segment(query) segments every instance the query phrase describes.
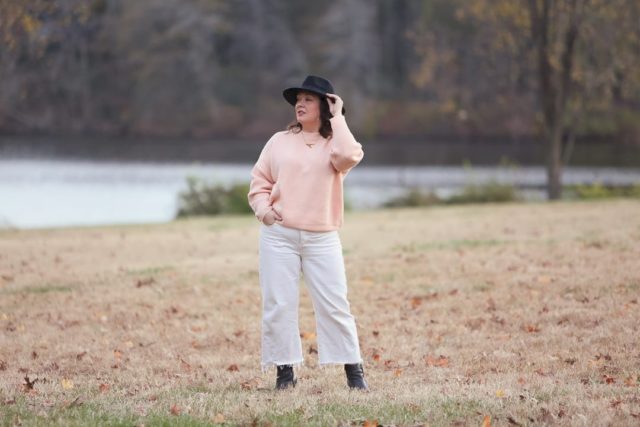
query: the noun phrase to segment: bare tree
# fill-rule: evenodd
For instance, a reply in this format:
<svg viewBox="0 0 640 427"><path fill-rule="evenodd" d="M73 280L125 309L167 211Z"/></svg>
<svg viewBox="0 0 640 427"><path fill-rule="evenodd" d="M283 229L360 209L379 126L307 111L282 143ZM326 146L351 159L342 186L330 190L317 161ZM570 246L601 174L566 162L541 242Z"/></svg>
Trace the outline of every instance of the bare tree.
<svg viewBox="0 0 640 427"><path fill-rule="evenodd" d="M547 169L548 195L549 199L560 199L562 191L561 173L562 169L562 143L567 121L567 105L572 93L572 77L575 53L587 0L569 0L563 1L541 0L528 0L531 23L531 35L536 50L539 91L544 120L544 130L547 143ZM560 64L554 67L553 63Z"/></svg>

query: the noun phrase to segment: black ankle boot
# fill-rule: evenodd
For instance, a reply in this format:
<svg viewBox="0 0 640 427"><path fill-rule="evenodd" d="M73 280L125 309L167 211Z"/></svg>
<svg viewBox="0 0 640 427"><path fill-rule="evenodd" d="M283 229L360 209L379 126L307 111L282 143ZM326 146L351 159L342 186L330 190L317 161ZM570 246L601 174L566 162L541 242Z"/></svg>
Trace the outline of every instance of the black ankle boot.
<svg viewBox="0 0 640 427"><path fill-rule="evenodd" d="M364 379L364 374L362 364L358 363L359 364L345 364L345 370L347 378L349 388L353 389L357 389L367 391L369 390L368 386Z"/></svg>
<svg viewBox="0 0 640 427"><path fill-rule="evenodd" d="M293 367L292 365L277 365L277 372L276 389L280 390L285 389L289 387L295 387L297 380L295 377Z"/></svg>

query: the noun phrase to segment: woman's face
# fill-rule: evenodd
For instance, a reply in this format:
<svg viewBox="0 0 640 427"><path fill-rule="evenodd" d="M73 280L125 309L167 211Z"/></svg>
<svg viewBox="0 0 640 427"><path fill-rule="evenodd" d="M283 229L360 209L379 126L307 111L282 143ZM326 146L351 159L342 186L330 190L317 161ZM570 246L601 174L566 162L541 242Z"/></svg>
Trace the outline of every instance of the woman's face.
<svg viewBox="0 0 640 427"><path fill-rule="evenodd" d="M296 120L300 123L310 125L317 123L320 124L320 97L317 95L309 92L299 91L297 94L297 101L295 107Z"/></svg>

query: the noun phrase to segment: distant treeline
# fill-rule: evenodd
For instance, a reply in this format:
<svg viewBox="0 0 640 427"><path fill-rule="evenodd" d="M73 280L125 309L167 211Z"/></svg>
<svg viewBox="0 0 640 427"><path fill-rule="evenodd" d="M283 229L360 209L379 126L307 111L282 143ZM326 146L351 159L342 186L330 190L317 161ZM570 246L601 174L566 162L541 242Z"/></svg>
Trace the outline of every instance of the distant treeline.
<svg viewBox="0 0 640 427"><path fill-rule="evenodd" d="M544 119L548 97L539 95L548 90L562 107L559 119L572 133L571 137L640 144L640 3L636 0L406 0L337 0L320 2L285 0L3 0L0 5L0 133L208 138L263 138L291 121L292 113L280 94L285 85L300 83L308 73L329 77L344 100L351 125L362 139L488 137L527 139L541 135L557 111Z"/></svg>

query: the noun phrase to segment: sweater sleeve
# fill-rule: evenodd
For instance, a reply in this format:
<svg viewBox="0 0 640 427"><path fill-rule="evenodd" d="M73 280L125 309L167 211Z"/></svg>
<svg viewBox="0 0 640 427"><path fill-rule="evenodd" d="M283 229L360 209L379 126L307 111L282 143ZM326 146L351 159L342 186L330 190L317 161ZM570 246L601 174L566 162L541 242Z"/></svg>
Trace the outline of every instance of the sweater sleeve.
<svg viewBox="0 0 640 427"><path fill-rule="evenodd" d="M271 172L271 152L272 138L267 142L262 150L257 162L252 169L250 186L248 196L247 194L249 204L253 210L257 219L262 222L265 215L272 209L270 201L270 197L274 182Z"/></svg>
<svg viewBox="0 0 640 427"><path fill-rule="evenodd" d="M330 153L331 162L337 171L345 173L358 164L362 160L364 153L361 144L357 142L348 127L344 116L340 115L330 119L333 133L332 140L332 145Z"/></svg>

